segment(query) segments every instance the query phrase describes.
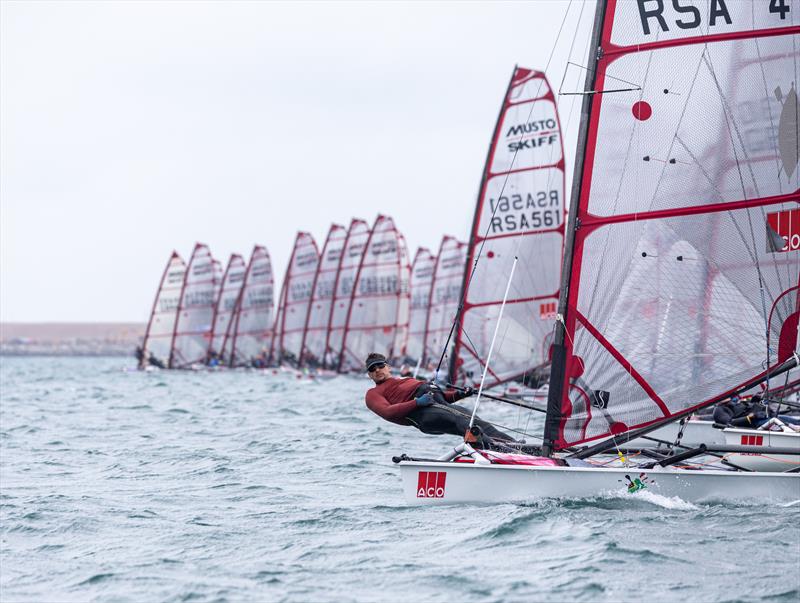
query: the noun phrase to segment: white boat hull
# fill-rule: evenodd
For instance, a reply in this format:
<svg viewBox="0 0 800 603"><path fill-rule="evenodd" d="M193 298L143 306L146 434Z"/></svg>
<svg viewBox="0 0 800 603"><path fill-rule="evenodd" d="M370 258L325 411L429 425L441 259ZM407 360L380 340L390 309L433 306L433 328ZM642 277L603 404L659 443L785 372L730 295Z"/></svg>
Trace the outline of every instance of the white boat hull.
<svg viewBox="0 0 800 603"><path fill-rule="evenodd" d="M670 467L641 470L634 468L564 467L544 466L496 465L427 461L401 461L400 468L405 498L411 504L426 505L447 504L523 502L544 498L587 498L614 495L634 496L645 491L667 497L677 497L688 502L750 500L784 502L800 500L800 473L754 473L727 471L674 469Z"/></svg>
<svg viewBox="0 0 800 603"><path fill-rule="evenodd" d="M782 455L770 453L769 449L773 447L790 448L800 450L800 433L732 428L726 428L724 432L727 444L765 447L765 454L747 453L732 453L726 456L727 460L736 465L754 471L760 471L783 472L800 466L800 455Z"/></svg>

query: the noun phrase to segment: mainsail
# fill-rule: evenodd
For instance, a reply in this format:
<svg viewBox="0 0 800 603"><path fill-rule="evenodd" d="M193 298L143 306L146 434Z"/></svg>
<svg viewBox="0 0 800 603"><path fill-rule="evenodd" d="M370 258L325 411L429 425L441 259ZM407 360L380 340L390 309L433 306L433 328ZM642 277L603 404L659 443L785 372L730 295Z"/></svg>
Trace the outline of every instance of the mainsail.
<svg viewBox="0 0 800 603"><path fill-rule="evenodd" d="M306 316L306 321L302 337L300 365L322 366L324 360L331 310L331 305L338 272L347 235L346 227L336 224L332 224L321 252L318 268L312 283L312 291L309 310Z"/></svg>
<svg viewBox="0 0 800 603"><path fill-rule="evenodd" d="M176 322L174 328L168 368L187 368L195 364L204 364L207 357L215 304L215 298L219 281L218 269L208 247L204 244L197 243L193 251L183 282Z"/></svg>
<svg viewBox="0 0 800 603"><path fill-rule="evenodd" d="M549 362L551 336L559 292L565 216L565 184L563 143L558 112L553 92L544 73L516 67L506 93L490 147L472 227L463 292L464 306L457 329L454 355L451 364L451 380L474 383L480 378L498 317L508 275L516 255L520 258L505 307L485 384L489 386L524 377ZM476 258L480 258L472 275Z"/></svg>
<svg viewBox="0 0 800 603"><path fill-rule="evenodd" d="M406 348L406 355L413 363L423 363L423 349L430 299L430 295L436 259L427 248L418 248L413 261L410 282L410 308L408 341Z"/></svg>
<svg viewBox="0 0 800 603"><path fill-rule="evenodd" d="M186 270L186 264L174 250L162 275L157 293L155 297L143 344L143 352L142 369L146 364L150 357L156 365L166 366L168 362L183 282Z"/></svg>
<svg viewBox="0 0 800 603"><path fill-rule="evenodd" d="M318 248L312 236L306 232L298 232L283 282L274 332L273 347L270 357L273 362L296 365L300 357L300 347L303 337L312 289L312 284L316 274L319 260Z"/></svg>
<svg viewBox="0 0 800 603"><path fill-rule="evenodd" d="M373 351L383 352L388 358L402 357L408 326L410 268L406 244L390 217L379 215L370 233L366 249L357 272L349 310L346 320L338 368L340 372L360 369L367 354Z"/></svg>
<svg viewBox="0 0 800 603"><path fill-rule="evenodd" d="M792 357L797 348L799 256L793 243L799 203L797 85L800 78L800 9L786 1L649 3L611 1L598 7L593 58L588 72L572 203L570 211L545 437L547 446L557 449L661 422L723 398L766 375L766 371Z"/></svg>
<svg viewBox="0 0 800 603"><path fill-rule="evenodd" d="M232 367L241 366L266 365L272 340L274 297L274 280L270 257L265 247L256 244L251 254L240 293L235 306L234 317L230 323L223 347L223 360Z"/></svg>
<svg viewBox="0 0 800 603"><path fill-rule="evenodd" d="M352 219L348 229L344 247L334 284L334 297L331 305L325 347L325 359L324 364L326 368L334 369L338 367L345 327L352 300L352 294L357 272L366 247L370 232L369 227L362 219Z"/></svg>
<svg viewBox="0 0 800 603"><path fill-rule="evenodd" d="M467 245L446 234L441 241L434 270L433 279L428 302L429 307L424 338L424 362L437 363L444 352L457 313L464 274ZM444 356L449 360L449 355Z"/></svg>
<svg viewBox="0 0 800 603"><path fill-rule="evenodd" d="M242 287L246 269L246 265L241 255L232 253L222 279L221 290L216 303L212 323L213 327L208 354L209 359L222 357L223 347Z"/></svg>

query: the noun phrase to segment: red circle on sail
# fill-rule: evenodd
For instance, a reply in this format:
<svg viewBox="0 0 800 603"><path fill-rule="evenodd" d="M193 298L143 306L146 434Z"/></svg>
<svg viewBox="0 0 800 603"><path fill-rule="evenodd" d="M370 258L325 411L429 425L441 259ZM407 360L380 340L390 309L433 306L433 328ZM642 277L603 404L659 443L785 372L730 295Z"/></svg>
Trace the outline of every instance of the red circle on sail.
<svg viewBox="0 0 800 603"><path fill-rule="evenodd" d="M487 253L487 257L489 258L493 258L495 254L494 253L493 251L488 251Z"/></svg>
<svg viewBox="0 0 800 603"><path fill-rule="evenodd" d="M615 422L610 425L610 430L613 435L618 435L625 432L629 429L625 423L619 422Z"/></svg>
<svg viewBox="0 0 800 603"><path fill-rule="evenodd" d="M648 102L642 101L637 101L632 107L632 112L634 117L639 120L644 121L650 118L652 114L652 108Z"/></svg>

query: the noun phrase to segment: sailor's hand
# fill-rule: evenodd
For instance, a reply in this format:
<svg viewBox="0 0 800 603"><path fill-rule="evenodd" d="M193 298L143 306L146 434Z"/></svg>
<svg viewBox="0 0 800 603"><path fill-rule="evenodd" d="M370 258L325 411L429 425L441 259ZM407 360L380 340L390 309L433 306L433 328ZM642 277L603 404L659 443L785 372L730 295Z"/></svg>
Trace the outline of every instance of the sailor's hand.
<svg viewBox="0 0 800 603"><path fill-rule="evenodd" d="M477 393L475 389L471 387L467 387L455 394L455 399L458 400L473 396Z"/></svg>
<svg viewBox="0 0 800 603"><path fill-rule="evenodd" d="M425 407L433 405L435 401L433 397L430 393L426 393L416 399L416 403L417 407Z"/></svg>

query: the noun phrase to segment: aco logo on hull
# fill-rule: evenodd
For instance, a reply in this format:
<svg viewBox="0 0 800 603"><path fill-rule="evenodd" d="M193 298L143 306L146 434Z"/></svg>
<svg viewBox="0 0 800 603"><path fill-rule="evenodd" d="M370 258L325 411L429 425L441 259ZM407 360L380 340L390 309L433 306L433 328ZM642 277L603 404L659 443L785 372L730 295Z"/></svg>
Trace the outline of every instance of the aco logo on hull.
<svg viewBox="0 0 800 603"><path fill-rule="evenodd" d="M418 475L417 498L444 498L446 480L446 472L419 471Z"/></svg>

